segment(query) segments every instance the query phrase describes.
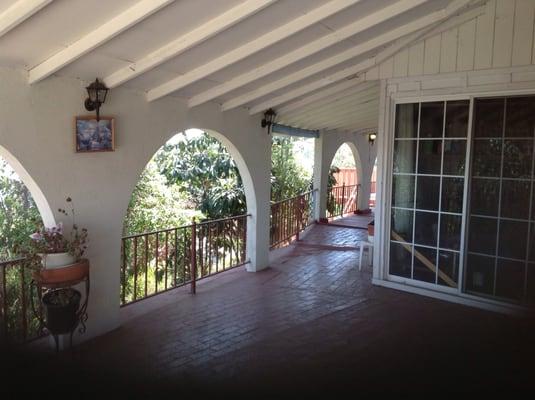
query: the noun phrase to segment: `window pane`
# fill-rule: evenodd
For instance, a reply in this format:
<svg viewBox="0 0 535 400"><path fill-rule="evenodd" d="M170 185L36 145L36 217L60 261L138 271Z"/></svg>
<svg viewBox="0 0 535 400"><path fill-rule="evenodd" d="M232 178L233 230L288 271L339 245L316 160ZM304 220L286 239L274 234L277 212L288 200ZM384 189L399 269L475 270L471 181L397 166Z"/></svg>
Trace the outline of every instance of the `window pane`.
<svg viewBox="0 0 535 400"><path fill-rule="evenodd" d="M416 140L396 140L394 144L394 148L393 173L415 173L416 156L417 142Z"/></svg>
<svg viewBox="0 0 535 400"><path fill-rule="evenodd" d="M459 263L460 255L459 253L444 251L439 251L439 256L438 265L439 269L438 280L438 284L451 287L457 287L459 268Z"/></svg>
<svg viewBox="0 0 535 400"><path fill-rule="evenodd" d="M419 105L417 102L416 104L398 104L396 107L396 119L395 138L417 138L418 117L418 113Z"/></svg>
<svg viewBox="0 0 535 400"><path fill-rule="evenodd" d="M420 244L430 246L437 246L438 217L438 213L420 212L417 211L415 219L415 234L414 241L416 244Z"/></svg>
<svg viewBox="0 0 535 400"><path fill-rule="evenodd" d="M501 139L492 139L486 140L474 140L473 149L473 169L472 174L473 176L496 177L500 176L501 163L502 141Z"/></svg>
<svg viewBox="0 0 535 400"><path fill-rule="evenodd" d="M522 300L524 293L525 264L522 262L513 261L498 259L496 282L496 296L503 297L520 301Z"/></svg>
<svg viewBox="0 0 535 400"><path fill-rule="evenodd" d="M502 257L513 258L523 260L526 258L528 226L528 222L518 222L516 221L500 220L500 233L498 255Z"/></svg>
<svg viewBox="0 0 535 400"><path fill-rule="evenodd" d="M467 135L468 122L469 110L469 100L462 100L460 101L448 101L446 105L446 118L445 137L466 137Z"/></svg>
<svg viewBox="0 0 535 400"><path fill-rule="evenodd" d="M448 212L457 212L462 213L463 204L464 184L464 179L458 178L442 178L442 191L441 210Z"/></svg>
<svg viewBox="0 0 535 400"><path fill-rule="evenodd" d="M493 294L494 278L494 265L495 259L492 257L488 257L470 254L467 256L466 280L466 290L486 294Z"/></svg>
<svg viewBox="0 0 535 400"><path fill-rule="evenodd" d="M499 179L482 179L472 178L472 188L470 198L471 213L480 215L497 216L498 211L500 183Z"/></svg>
<svg viewBox="0 0 535 400"><path fill-rule="evenodd" d="M417 181L417 187L416 208L419 209L438 211L439 204L440 188L440 178L436 177L418 176Z"/></svg>
<svg viewBox="0 0 535 400"><path fill-rule="evenodd" d="M436 250L422 247L414 246L414 266L413 279L433 283L435 283L436 279Z"/></svg>
<svg viewBox="0 0 535 400"><path fill-rule="evenodd" d="M533 140L506 140L504 147L504 156L503 177L518 178L531 178L532 172L533 144Z"/></svg>
<svg viewBox="0 0 535 400"><path fill-rule="evenodd" d="M403 241L412 242L413 230L413 211L408 210L392 209L391 232L392 239L398 241Z"/></svg>
<svg viewBox="0 0 535 400"><path fill-rule="evenodd" d="M525 137L532 138L535 130L535 97L531 96L532 97L513 97L507 99L506 112L506 122L505 137Z"/></svg>
<svg viewBox="0 0 535 400"><path fill-rule="evenodd" d="M421 104L420 137L421 138L429 138L434 137L438 138L442 137L443 128L444 112L444 102L429 102Z"/></svg>
<svg viewBox="0 0 535 400"><path fill-rule="evenodd" d="M531 182L527 181L516 181L502 180L502 187L501 210L501 217L521 219L529 219L529 214Z"/></svg>
<svg viewBox="0 0 535 400"><path fill-rule="evenodd" d="M469 251L479 253L491 255L495 255L496 250L497 220L488 218L471 217L470 220L469 241L468 246Z"/></svg>
<svg viewBox="0 0 535 400"><path fill-rule="evenodd" d="M419 144L418 159L418 173L425 174L440 174L442 153L442 140L420 140Z"/></svg>
<svg viewBox="0 0 535 400"><path fill-rule="evenodd" d="M474 129L474 137L501 137L503 129L504 109L504 98L499 98L497 99L475 99L474 113L475 122Z"/></svg>
<svg viewBox="0 0 535 400"><path fill-rule="evenodd" d="M390 260L389 273L393 275L411 278L412 246L408 245L405 249L404 245L396 243L390 243Z"/></svg>
<svg viewBox="0 0 535 400"><path fill-rule="evenodd" d="M462 220L461 216L450 215L446 214L442 214L440 224L440 243L439 247L447 249L459 250L460 246L461 226Z"/></svg>
<svg viewBox="0 0 535 400"><path fill-rule="evenodd" d="M443 175L453 175L464 176L465 172L466 146L466 140L444 140L444 156Z"/></svg>
<svg viewBox="0 0 535 400"><path fill-rule="evenodd" d="M414 184L415 178L414 176L400 175L394 175L393 178L392 193L392 207L414 208Z"/></svg>

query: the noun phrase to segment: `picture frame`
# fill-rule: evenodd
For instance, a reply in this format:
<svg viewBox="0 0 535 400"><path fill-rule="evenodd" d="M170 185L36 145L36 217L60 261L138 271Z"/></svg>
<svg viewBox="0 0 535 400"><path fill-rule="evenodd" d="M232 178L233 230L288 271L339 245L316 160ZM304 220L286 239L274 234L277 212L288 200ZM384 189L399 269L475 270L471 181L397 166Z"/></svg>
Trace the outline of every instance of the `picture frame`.
<svg viewBox="0 0 535 400"><path fill-rule="evenodd" d="M104 152L115 151L115 120L113 117L105 116L100 117L100 119L97 123L96 116L93 115L89 116L76 116L74 120L74 134L75 150L77 153L98 152Z"/></svg>

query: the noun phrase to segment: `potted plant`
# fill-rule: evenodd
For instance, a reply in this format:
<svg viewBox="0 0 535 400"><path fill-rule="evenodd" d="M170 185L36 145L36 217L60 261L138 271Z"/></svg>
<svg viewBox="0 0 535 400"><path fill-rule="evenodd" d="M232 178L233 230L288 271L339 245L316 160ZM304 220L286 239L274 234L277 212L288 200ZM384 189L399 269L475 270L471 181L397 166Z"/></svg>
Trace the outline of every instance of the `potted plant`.
<svg viewBox="0 0 535 400"><path fill-rule="evenodd" d="M66 200L71 206L70 212L60 208L58 211L63 214L72 218L72 226L69 237L65 235L62 221L57 226L49 227L50 228L39 226L36 230L30 237L31 241L27 247L25 257L34 261L40 260L41 266L46 269L51 269L58 268L73 264L79 261L87 248L88 233L86 228L79 229L75 222L75 213L72 200L69 196Z"/></svg>
<svg viewBox="0 0 535 400"><path fill-rule="evenodd" d="M81 296L81 292L69 286L80 282L88 273L88 261L81 259L87 248L88 232L85 228L79 229L75 222L75 213L72 200L69 196L66 200L71 206L69 213L64 209L57 209L61 214L72 217L72 225L69 235L65 234L62 223L48 228L39 225L35 232L30 236L30 240L24 248L23 252L29 266L34 269L34 281L43 287L47 289L41 299L44 310L44 324L57 340L56 335L72 332L78 324Z"/></svg>

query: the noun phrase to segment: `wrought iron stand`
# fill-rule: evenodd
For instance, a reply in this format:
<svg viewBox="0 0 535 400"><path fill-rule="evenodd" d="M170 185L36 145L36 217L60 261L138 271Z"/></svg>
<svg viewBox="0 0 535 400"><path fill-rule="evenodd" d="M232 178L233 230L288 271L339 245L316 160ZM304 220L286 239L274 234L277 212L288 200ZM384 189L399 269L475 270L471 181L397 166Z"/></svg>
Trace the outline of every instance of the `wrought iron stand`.
<svg viewBox="0 0 535 400"><path fill-rule="evenodd" d="M87 309L90 288L89 269L89 262L86 258L77 263L67 266L61 268L44 270L34 272L32 281L30 285L30 297L32 310L39 320L42 327L45 327L52 335L54 339L56 347L56 352L59 352L59 340L58 336L61 334L70 334L70 347L72 350L72 341L75 330L80 326L79 331L82 335L86 330L86 322L88 318ZM85 297L82 303L79 307L76 313L76 323L69 332L54 332L48 325L41 312L36 312L34 301L34 289L42 297L46 292L57 289L70 287L83 282L85 283ZM42 307L41 303L38 307Z"/></svg>

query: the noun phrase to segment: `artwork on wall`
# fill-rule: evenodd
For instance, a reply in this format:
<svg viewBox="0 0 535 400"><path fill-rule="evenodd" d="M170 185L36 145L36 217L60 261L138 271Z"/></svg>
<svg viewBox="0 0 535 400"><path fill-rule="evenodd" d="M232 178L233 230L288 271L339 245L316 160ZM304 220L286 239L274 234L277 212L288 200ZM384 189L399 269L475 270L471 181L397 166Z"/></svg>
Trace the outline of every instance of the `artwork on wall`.
<svg viewBox="0 0 535 400"><path fill-rule="evenodd" d="M77 116L75 119L75 146L76 152L92 152L115 151L115 146L114 117L101 117L98 122L94 116Z"/></svg>

